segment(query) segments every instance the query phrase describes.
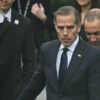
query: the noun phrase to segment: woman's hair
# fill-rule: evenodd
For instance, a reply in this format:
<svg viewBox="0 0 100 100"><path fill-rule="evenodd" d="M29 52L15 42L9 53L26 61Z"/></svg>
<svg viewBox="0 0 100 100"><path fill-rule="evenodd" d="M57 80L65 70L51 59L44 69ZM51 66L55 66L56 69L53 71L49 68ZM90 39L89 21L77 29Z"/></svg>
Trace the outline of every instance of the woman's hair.
<svg viewBox="0 0 100 100"><path fill-rule="evenodd" d="M90 0L92 1L92 5L90 9L95 8L100 8L99 4L98 6L98 1L96 0ZM82 10L81 11L81 6L78 4L76 0L72 1L74 2L74 6L79 12L80 14Z"/></svg>

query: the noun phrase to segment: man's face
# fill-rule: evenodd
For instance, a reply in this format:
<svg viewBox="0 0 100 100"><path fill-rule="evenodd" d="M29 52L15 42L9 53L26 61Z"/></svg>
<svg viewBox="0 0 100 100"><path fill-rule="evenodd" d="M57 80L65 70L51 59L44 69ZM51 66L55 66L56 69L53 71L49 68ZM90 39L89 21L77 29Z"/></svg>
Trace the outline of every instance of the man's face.
<svg viewBox="0 0 100 100"><path fill-rule="evenodd" d="M91 22L88 22L86 19L84 25L85 26L85 30L87 34L87 36L89 40L90 43L95 46L100 48L100 20L96 20Z"/></svg>
<svg viewBox="0 0 100 100"><path fill-rule="evenodd" d="M80 25L76 25L75 22L75 18L73 14L69 15L58 15L56 18L56 20L55 25L58 36L58 38L63 45L67 47L71 45L75 40L77 37L77 35L80 30Z"/></svg>
<svg viewBox="0 0 100 100"><path fill-rule="evenodd" d="M13 3L15 0L0 0L0 10L6 13L11 7Z"/></svg>
<svg viewBox="0 0 100 100"><path fill-rule="evenodd" d="M89 4L91 4L92 0L76 0L79 5L81 6L85 6Z"/></svg>

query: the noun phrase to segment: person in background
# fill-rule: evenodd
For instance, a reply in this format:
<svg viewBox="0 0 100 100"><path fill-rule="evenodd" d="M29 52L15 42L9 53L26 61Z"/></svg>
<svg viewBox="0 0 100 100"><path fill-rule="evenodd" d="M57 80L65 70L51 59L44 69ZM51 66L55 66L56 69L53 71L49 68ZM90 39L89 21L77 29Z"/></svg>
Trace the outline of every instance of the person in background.
<svg viewBox="0 0 100 100"><path fill-rule="evenodd" d="M40 46L42 42L47 41L54 39L55 35L56 34L52 33L53 28L54 29L51 24L53 16L52 13L52 9L53 11L52 6L50 0L16 0L13 5L13 8L18 12L25 17L27 17L31 19L34 36L34 40L38 51L39 51ZM41 12L38 11L39 13L35 12L38 14L40 13L40 15L41 13L40 17L36 17L38 16L36 14L32 14L31 11L31 9L33 5L35 6L37 10L40 10L42 7L43 6L45 10L45 12L44 12L46 16L41 16L42 15Z"/></svg>
<svg viewBox="0 0 100 100"><path fill-rule="evenodd" d="M88 40L89 40L89 43L99 48L100 48L100 9L96 8L89 10L86 15L84 21L84 25Z"/></svg>
<svg viewBox="0 0 100 100"><path fill-rule="evenodd" d="M1 17L1 13L2 15L3 13L1 10L2 6L1 5L1 0L0 0L0 100L15 100L14 84L13 71L13 64L15 61L16 49L15 42L14 33L16 33L15 29L12 24L8 22L6 18L5 19Z"/></svg>
<svg viewBox="0 0 100 100"><path fill-rule="evenodd" d="M46 86L47 100L100 100L100 50L97 48L95 48L87 43L79 37L78 33L80 32L81 27L79 15L78 11L73 7L71 6L66 6L59 8L54 14L54 22L58 37L58 40L55 40L44 43L41 46L40 66L35 73L34 73L32 78L27 86L24 90L22 94L16 99L18 100L34 100L44 87L45 86Z"/></svg>
<svg viewBox="0 0 100 100"><path fill-rule="evenodd" d="M36 57L35 52L35 47L34 43L32 27L30 19L26 18L25 18L12 9L12 6L15 0L1 0L0 6L0 10L4 13L0 13L0 16L2 20L5 16L9 22L10 23L12 24L15 29L16 32L13 32L14 35L13 36L15 42L16 50L16 60L14 64L13 65L14 67L12 71L13 72L14 82L14 89L16 93L16 97L20 94L23 89L30 79L34 71L35 63L36 62L35 55ZM11 100L10 98L9 100Z"/></svg>
<svg viewBox="0 0 100 100"><path fill-rule="evenodd" d="M88 11L89 10L93 8L100 8L100 4L99 4L98 0L74 0L73 5L79 12L80 13L81 27L82 25L81 30L79 34L87 43L88 41L85 31L84 26L84 17Z"/></svg>

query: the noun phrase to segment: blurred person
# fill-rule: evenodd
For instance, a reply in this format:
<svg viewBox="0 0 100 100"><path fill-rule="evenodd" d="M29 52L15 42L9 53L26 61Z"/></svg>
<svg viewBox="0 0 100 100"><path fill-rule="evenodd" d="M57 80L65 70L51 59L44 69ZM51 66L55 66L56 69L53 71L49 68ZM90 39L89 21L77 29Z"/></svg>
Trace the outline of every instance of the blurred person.
<svg viewBox="0 0 100 100"><path fill-rule="evenodd" d="M16 48L14 38L15 40L14 35L15 31L16 33L15 29L12 24L7 21L6 18L4 20L2 17L3 12L1 10L1 0L0 1L0 100L15 100L14 84L13 71L13 63L15 62Z"/></svg>
<svg viewBox="0 0 100 100"><path fill-rule="evenodd" d="M85 30L87 34L87 37L89 41L89 43L99 48L100 48L100 9L95 8L90 10L89 10L86 15L84 20L86 20L84 22Z"/></svg>
<svg viewBox="0 0 100 100"><path fill-rule="evenodd" d="M31 22L28 18L24 18L23 16L19 14L11 8L15 0L1 0L0 7L0 9L2 13L0 15L1 15L1 19L4 19L2 18L6 17L10 24L11 23L15 29L16 33L14 32L13 31L14 36L13 37L15 41L16 49L16 61L13 65L14 67L12 71L13 72L14 82L14 89L16 93L16 96L18 96L25 86L31 77L33 73L35 64L35 47L33 38L33 34ZM10 98L9 100L11 100Z"/></svg>
<svg viewBox="0 0 100 100"><path fill-rule="evenodd" d="M41 50L41 55L40 66L36 72L34 73L32 78L28 85L23 92L17 99L18 100L34 100L44 87L45 86L46 86L47 98L47 100L100 100L100 54L100 50L97 48L95 48L84 41L79 37L78 32L79 32L81 28L79 16L78 11L73 7L69 6L65 6L60 8L54 13L54 22L58 37L58 40L54 40L49 42L43 43L40 50Z"/></svg>
<svg viewBox="0 0 100 100"><path fill-rule="evenodd" d="M53 22L52 17L53 19L52 10L52 6L50 0L16 0L13 5L13 8L18 12L25 17L29 17L31 20L33 28L34 38L37 49L39 50L40 46L42 42L47 41L54 39L55 35L55 34L52 33L52 32L54 28L53 28L51 23L53 23L52 20ZM32 14L31 11L31 9L33 5L35 6L37 10L40 10L37 12L35 13L40 14L39 18L36 14ZM42 15L40 11L43 7L45 10L46 11L42 12L46 14L42 16Z"/></svg>
<svg viewBox="0 0 100 100"><path fill-rule="evenodd" d="M84 17L88 11L89 10L93 8L100 8L100 4L99 4L98 0L74 0L74 3L73 4L75 8L79 11L80 15L81 25L82 25L81 30L79 34L87 43L88 41L85 31L84 26Z"/></svg>

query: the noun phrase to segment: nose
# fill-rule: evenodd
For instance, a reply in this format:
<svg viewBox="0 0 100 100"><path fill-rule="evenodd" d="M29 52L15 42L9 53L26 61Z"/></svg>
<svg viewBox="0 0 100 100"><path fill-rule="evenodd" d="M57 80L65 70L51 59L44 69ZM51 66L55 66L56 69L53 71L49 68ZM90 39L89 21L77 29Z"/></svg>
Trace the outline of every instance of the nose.
<svg viewBox="0 0 100 100"><path fill-rule="evenodd" d="M65 36L66 35L68 34L68 30L65 26L64 28L64 32L63 30Z"/></svg>

